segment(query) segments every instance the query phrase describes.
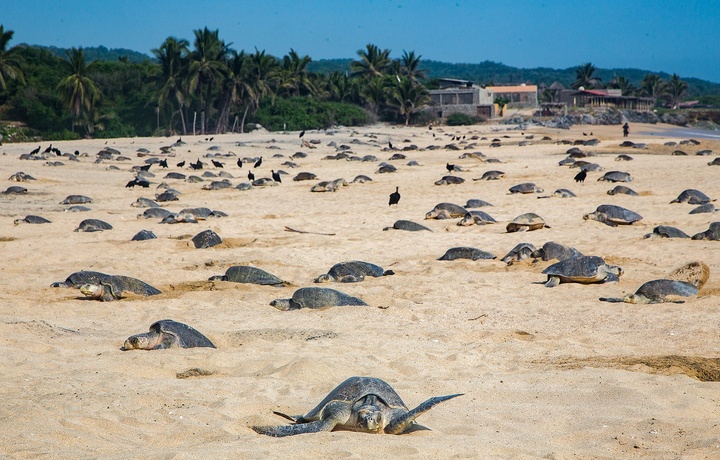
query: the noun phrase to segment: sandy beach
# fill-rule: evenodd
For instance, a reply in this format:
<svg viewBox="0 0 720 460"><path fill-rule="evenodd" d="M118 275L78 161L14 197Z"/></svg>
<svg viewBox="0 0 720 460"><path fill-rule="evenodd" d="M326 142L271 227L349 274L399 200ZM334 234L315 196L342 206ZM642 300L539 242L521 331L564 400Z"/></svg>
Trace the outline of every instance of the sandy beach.
<svg viewBox="0 0 720 460"><path fill-rule="evenodd" d="M659 225L675 226L692 236L720 219L720 213L689 214L695 205L669 203L685 189L699 189L713 199L720 197L720 166L707 166L720 152L720 141L700 138L700 145L664 146L664 142L683 140L671 126L634 124L628 140L649 145L647 149L623 148L620 126L576 126L569 130L531 129L522 132L500 124L465 127L397 127L384 125L305 132L314 149L302 146L297 132L185 136L168 159L169 169L151 166L150 188L124 188L133 175L130 167L145 164L136 152L143 147L156 156L177 138L143 138L52 142L63 152L80 151L79 161L49 167L44 160L20 160L20 155L50 143L0 145L0 189L22 185L28 194L0 196L0 367L0 458L101 458L116 459L267 458L700 459L720 457L720 241L642 238ZM417 422L431 430L396 436L341 431L274 438L255 433L250 426L287 423L272 411L301 415L316 406L335 386L350 376L374 376L389 382L411 409L431 396L464 393L422 415ZM619 283L543 285L543 270L555 261L530 260L508 265L499 260L521 241L541 247L547 240L562 243L623 268ZM337 262L363 260L393 270L396 275L324 285L360 298L370 305L280 311L269 305L273 299L289 297ZM620 297L696 259L708 264L712 275L698 297L684 303L636 304L600 302L599 297ZM136 277L163 291L160 295L105 302L85 299L78 289L50 287L80 269ZM126 338L167 317L190 325L207 336L218 348L120 351ZM160 204L172 211L204 206L229 216L173 225L136 217L145 210L130 205L140 197L154 198L162 181L181 192L178 201ZM425 214L441 201L463 205L470 199L483 199L494 206L482 208L497 224L458 227L459 219L424 220ZM270 272L289 284L278 287L207 280L234 265L250 265ZM577 146L605 171L590 173L583 184L572 181L578 170L558 165L572 146L558 141L599 139L598 146ZM644 219L629 226L612 227L582 217L604 203L618 205L639 213ZM270 178L271 170L286 170L280 185L237 190L253 164L236 165L237 158L264 158L254 176ZM169 172L199 174L230 172L233 189L202 190L213 178L197 183L163 177ZM526 233L506 233L506 224L527 211L540 215L550 227ZM617 184L596 180L612 169L631 173L636 196L606 194ZM496 255L497 259L437 261L448 248L470 245ZM312 193L309 189L321 180L352 179L363 173L373 181L350 184L334 192ZM329 143L349 145L354 156L376 155L378 162L322 159L337 152ZM208 228L224 239L222 245L197 250L189 239ZM68 212L60 202L73 193L92 197L89 212ZM72 231L87 217L107 221L114 229L91 233ZM382 231L400 218L426 225L432 232ZM462 185L433 185L447 173L446 162L461 166ZM545 193L508 195L508 188L524 182L535 182ZM131 160L96 160L96 154L107 145ZM537 199L560 188L571 189L578 197ZM28 214L46 217L49 224L13 224ZM473 181L489 170L502 170L506 176L496 181ZM130 241L143 228L155 232L157 240ZM38 180L18 183L8 179L19 170ZM376 173L383 160L397 167L396 173ZM292 181L299 172L313 172L317 181ZM388 207L388 195L399 186L399 205ZM208 154L222 154L223 170L212 166ZM500 163L458 156L476 151ZM192 172L186 164L201 158L206 168ZM188 369L201 369L203 375L179 379ZM614 161L618 154L632 155L633 161ZM388 161L397 152L407 158ZM289 159L300 167L282 166ZM710 148L711 156L695 154ZM307 158L289 158L298 151ZM502 146L489 147L495 137ZM687 156L671 155L680 148Z"/></svg>

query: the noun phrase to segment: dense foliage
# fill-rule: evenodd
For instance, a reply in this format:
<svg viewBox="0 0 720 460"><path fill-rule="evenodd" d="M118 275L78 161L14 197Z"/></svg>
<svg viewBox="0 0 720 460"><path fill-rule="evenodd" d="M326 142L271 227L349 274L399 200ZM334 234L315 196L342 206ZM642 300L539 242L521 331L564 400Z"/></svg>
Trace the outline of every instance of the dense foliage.
<svg viewBox="0 0 720 460"><path fill-rule="evenodd" d="M28 138L33 132L47 139L70 139L84 136L101 138L133 136L243 132L246 125L257 123L271 130L293 130L329 127L338 124L352 126L380 120L404 124L429 122L432 114L422 109L429 103L428 89L437 88L437 77L467 79L483 85L528 82L549 85L557 81L567 87L613 87L622 89L623 93L655 97L670 108L689 98L699 98L710 107L718 104L720 85L695 79L681 80L677 75L653 74L631 69L612 71L597 69L589 62L573 69L518 69L489 61L479 64L450 64L432 61L421 61L421 56L405 51L399 59L390 58L390 51L370 44L357 52L357 59L314 61L291 50L280 59L257 49L251 53L235 50L221 38L218 30L200 29L193 31L193 41L169 37L153 51L153 58L128 50L108 49L104 47L63 49L22 45L9 47L13 34L0 25L0 120L14 120L14 126L0 128L5 140ZM470 123L478 120L452 119L453 123Z"/></svg>

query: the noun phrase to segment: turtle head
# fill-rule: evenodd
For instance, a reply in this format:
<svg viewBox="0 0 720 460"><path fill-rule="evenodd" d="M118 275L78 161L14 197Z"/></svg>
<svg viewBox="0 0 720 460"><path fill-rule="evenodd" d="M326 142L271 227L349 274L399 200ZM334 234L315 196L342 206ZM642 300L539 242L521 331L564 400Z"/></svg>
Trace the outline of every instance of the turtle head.
<svg viewBox="0 0 720 460"><path fill-rule="evenodd" d="M270 305L282 311L287 311L293 309L294 309L292 305L292 300L290 299L276 299L272 301L271 300Z"/></svg>
<svg viewBox="0 0 720 460"><path fill-rule="evenodd" d="M327 274L323 274L319 276L313 281L316 283L327 283L331 281L331 279L329 275Z"/></svg>
<svg viewBox="0 0 720 460"><path fill-rule="evenodd" d="M622 300L626 303L634 304L643 303L641 297L636 294L627 294Z"/></svg>
<svg viewBox="0 0 720 460"><path fill-rule="evenodd" d="M87 297L92 298L101 298L104 293L104 287L100 284L86 284L79 287L81 292L81 293Z"/></svg>
<svg viewBox="0 0 720 460"><path fill-rule="evenodd" d="M143 333L134 335L128 338L124 343L122 350L126 351L136 349L147 350L151 350L155 348L161 341L161 335L153 332L148 333Z"/></svg>
<svg viewBox="0 0 720 460"><path fill-rule="evenodd" d="M383 414L379 406L374 405L367 405L359 408L357 415L357 426L364 431L373 432L381 432L385 425Z"/></svg>

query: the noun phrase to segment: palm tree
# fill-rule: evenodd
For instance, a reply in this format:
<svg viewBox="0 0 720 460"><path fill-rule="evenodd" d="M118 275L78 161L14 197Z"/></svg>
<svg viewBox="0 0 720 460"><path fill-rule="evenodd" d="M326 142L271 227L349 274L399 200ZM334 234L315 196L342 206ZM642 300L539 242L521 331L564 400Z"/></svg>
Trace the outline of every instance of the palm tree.
<svg viewBox="0 0 720 460"><path fill-rule="evenodd" d="M680 78L677 74L673 74L670 79L665 85L665 92L668 96L673 109L677 109L679 105L681 99L687 91L688 84L680 79Z"/></svg>
<svg viewBox="0 0 720 460"><path fill-rule="evenodd" d="M251 67L250 74L250 81L252 85L252 112L255 113L258 109L260 105L260 100L264 97L274 95L274 90L278 77L279 65L276 58L265 54L264 50L261 52L256 49L255 53L250 56Z"/></svg>
<svg viewBox="0 0 720 460"><path fill-rule="evenodd" d="M251 79L251 62L249 57L242 51L239 53L233 50L228 61L227 70L222 86L222 105L216 133L226 132L229 121L229 117L230 111L233 106L244 106L244 111L242 121L240 125L240 132L244 132L244 126L247 114L252 102L254 95L254 91Z"/></svg>
<svg viewBox="0 0 720 460"><path fill-rule="evenodd" d="M91 112L94 106L100 97L100 92L95 83L88 75L94 66L95 61L87 65L82 47L78 48L72 48L65 52L67 58L64 62L66 68L70 75L61 80L57 87L64 93L65 101L70 111L73 120L71 129L74 131L74 127L76 119Z"/></svg>
<svg viewBox="0 0 720 460"><path fill-rule="evenodd" d="M185 87L183 84L183 79L187 69L187 57L189 52L188 48L189 44L187 40L173 37L168 37L158 49L152 49L153 53L160 63L161 74L158 79L160 84L160 88L158 96L158 106L164 106L172 96L174 97L178 105L178 109L181 119L183 134L187 134L187 129L184 114L186 100Z"/></svg>
<svg viewBox="0 0 720 460"><path fill-rule="evenodd" d="M408 52L404 50L401 58L401 62L403 75L409 78L416 83L426 78L425 70L419 68L421 56L415 56L415 51Z"/></svg>
<svg viewBox="0 0 720 460"><path fill-rule="evenodd" d="M576 69L576 79L571 86L576 89L582 87L586 89L592 89L600 85L600 79L593 75L597 69L593 64L589 63L585 63L580 66Z"/></svg>
<svg viewBox="0 0 720 460"><path fill-rule="evenodd" d="M8 44L12 39L15 31L5 31L4 26L0 25L0 89L7 90L6 79L17 80L24 84L24 76L21 68L22 64L22 58L18 54L18 47L7 49Z"/></svg>
<svg viewBox="0 0 720 460"><path fill-rule="evenodd" d="M647 97L656 98L660 97L664 91L664 86L665 84L659 75L653 74L646 74L641 83L640 89L642 94Z"/></svg>
<svg viewBox="0 0 720 460"><path fill-rule="evenodd" d="M195 37L194 48L190 56L190 63L188 69L189 93L197 92L201 117L201 134L205 134L207 127L206 112L211 106L206 103L211 96L214 88L213 84L217 84L222 80L222 76L226 66L226 61L229 50L229 46L219 39L219 30L210 31L206 26L203 30L194 30Z"/></svg>
<svg viewBox="0 0 720 460"><path fill-rule="evenodd" d="M360 95L365 102L368 110L377 115L386 103L386 99L387 93L386 89L390 77L377 77L371 79L360 88Z"/></svg>
<svg viewBox="0 0 720 460"><path fill-rule="evenodd" d="M370 44L366 44L366 50L358 50L357 53L360 58L358 61L351 61L351 67L352 75L367 79L383 76L392 63L389 57L390 49L380 50L376 45Z"/></svg>
<svg viewBox="0 0 720 460"><path fill-rule="evenodd" d="M288 55L284 56L279 74L280 80L278 86L286 91L288 95L296 96L300 96L301 92L312 94L316 91L306 69L308 64L313 60L306 55L301 58L292 48Z"/></svg>
<svg viewBox="0 0 720 460"><path fill-rule="evenodd" d="M636 90L634 86L626 77L622 76L616 76L609 82L608 86L609 88L620 89L623 96L631 96L635 94Z"/></svg>
<svg viewBox="0 0 720 460"><path fill-rule="evenodd" d="M413 80L407 77L396 77L396 83L388 87L387 96L387 102L389 106L396 108L405 121L405 126L408 126L412 115L422 106L430 100L428 93L424 86L413 82Z"/></svg>

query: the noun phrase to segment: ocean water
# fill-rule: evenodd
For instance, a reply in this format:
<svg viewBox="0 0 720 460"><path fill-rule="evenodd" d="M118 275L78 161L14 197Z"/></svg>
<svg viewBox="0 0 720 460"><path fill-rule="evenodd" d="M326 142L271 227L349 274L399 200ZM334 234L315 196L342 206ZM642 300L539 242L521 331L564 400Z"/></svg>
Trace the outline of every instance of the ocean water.
<svg viewBox="0 0 720 460"><path fill-rule="evenodd" d="M685 139L694 138L699 138L716 140L720 140L720 131L715 131L696 128L690 128L674 127L661 131L663 132L650 132L646 131L636 133L640 135L650 135L676 137Z"/></svg>

